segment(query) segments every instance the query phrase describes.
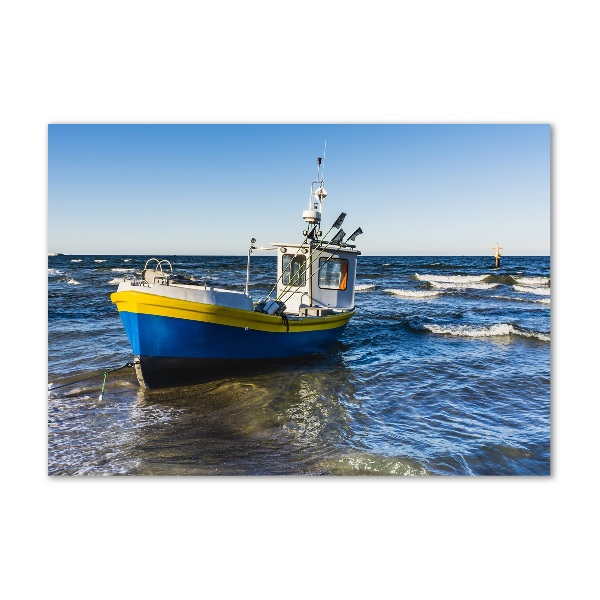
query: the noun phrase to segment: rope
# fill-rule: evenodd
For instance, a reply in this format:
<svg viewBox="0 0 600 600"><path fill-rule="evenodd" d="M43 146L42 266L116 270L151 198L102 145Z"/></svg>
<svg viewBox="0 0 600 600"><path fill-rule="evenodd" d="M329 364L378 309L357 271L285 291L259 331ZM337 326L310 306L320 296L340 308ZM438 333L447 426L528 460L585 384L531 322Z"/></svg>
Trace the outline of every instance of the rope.
<svg viewBox="0 0 600 600"><path fill-rule="evenodd" d="M125 365L104 371L104 377L100 399L101 400L103 399L103 395L108 374L125 368L130 368L134 367L134 362L127 362ZM54 386L48 391L51 391L79 383L92 379L99 377L99 374L95 374L88 377L83 378L78 380L63 384Z"/></svg>

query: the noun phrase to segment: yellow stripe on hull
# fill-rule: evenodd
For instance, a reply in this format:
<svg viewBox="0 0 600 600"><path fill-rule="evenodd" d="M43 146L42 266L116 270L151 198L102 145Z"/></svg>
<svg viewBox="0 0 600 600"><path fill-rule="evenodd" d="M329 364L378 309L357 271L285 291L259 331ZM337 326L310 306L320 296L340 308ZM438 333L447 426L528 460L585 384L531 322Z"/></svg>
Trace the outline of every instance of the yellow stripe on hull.
<svg viewBox="0 0 600 600"><path fill-rule="evenodd" d="M132 313L152 315L203 322L269 332L286 332L286 326L281 317L250 311L209 304L200 303L134 291L113 292L110 299L116 304L119 311ZM304 317L299 320L289 318L289 332L303 332L334 329L345 325L355 313L354 309L346 312L322 317Z"/></svg>

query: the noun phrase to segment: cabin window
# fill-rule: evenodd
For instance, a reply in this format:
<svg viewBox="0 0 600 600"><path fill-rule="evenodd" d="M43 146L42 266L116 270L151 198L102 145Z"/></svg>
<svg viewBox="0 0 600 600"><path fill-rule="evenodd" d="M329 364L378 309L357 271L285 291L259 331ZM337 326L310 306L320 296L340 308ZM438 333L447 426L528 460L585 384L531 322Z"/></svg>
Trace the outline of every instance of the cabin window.
<svg viewBox="0 0 600 600"><path fill-rule="evenodd" d="M282 282L285 285L290 285L294 287L300 287L306 285L306 257L303 255L299 255L295 256L290 254L284 254L282 258L282 269L283 273Z"/></svg>
<svg viewBox="0 0 600 600"><path fill-rule="evenodd" d="M348 272L348 261L344 259L327 259L321 258L319 262L319 288L330 289L345 290L347 286Z"/></svg>

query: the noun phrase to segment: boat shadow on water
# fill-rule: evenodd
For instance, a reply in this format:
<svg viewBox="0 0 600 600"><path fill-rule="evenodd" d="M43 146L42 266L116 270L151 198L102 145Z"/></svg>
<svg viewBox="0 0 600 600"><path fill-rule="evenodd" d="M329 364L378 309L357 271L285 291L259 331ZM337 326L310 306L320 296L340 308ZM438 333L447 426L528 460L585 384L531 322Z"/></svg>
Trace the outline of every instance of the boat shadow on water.
<svg viewBox="0 0 600 600"><path fill-rule="evenodd" d="M146 390L140 388L131 411L135 436L132 451L139 459L131 475L206 475L210 474L233 475L328 474L341 448L355 445L356 441L352 425L361 411L357 384L337 351L325 358L306 357L301 360L278 362L258 371L248 370L234 375L214 376L194 385ZM148 421L148 411L162 411L169 414L167 420Z"/></svg>

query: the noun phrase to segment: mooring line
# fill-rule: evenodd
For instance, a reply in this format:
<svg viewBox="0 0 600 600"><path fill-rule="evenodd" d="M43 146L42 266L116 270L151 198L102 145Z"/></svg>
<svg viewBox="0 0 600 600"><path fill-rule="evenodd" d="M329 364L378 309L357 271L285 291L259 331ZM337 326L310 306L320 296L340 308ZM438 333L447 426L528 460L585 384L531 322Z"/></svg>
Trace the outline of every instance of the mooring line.
<svg viewBox="0 0 600 600"><path fill-rule="evenodd" d="M135 366L135 362L128 362L121 366L107 370L103 372L104 379L103 382L100 397L99 395L99 400L103 400L103 396L105 388L106 381L108 374L125 368L131 368ZM88 377L83 378L78 380L54 386L48 390L49 392L58 389L93 379L102 376L99 374L95 374Z"/></svg>

